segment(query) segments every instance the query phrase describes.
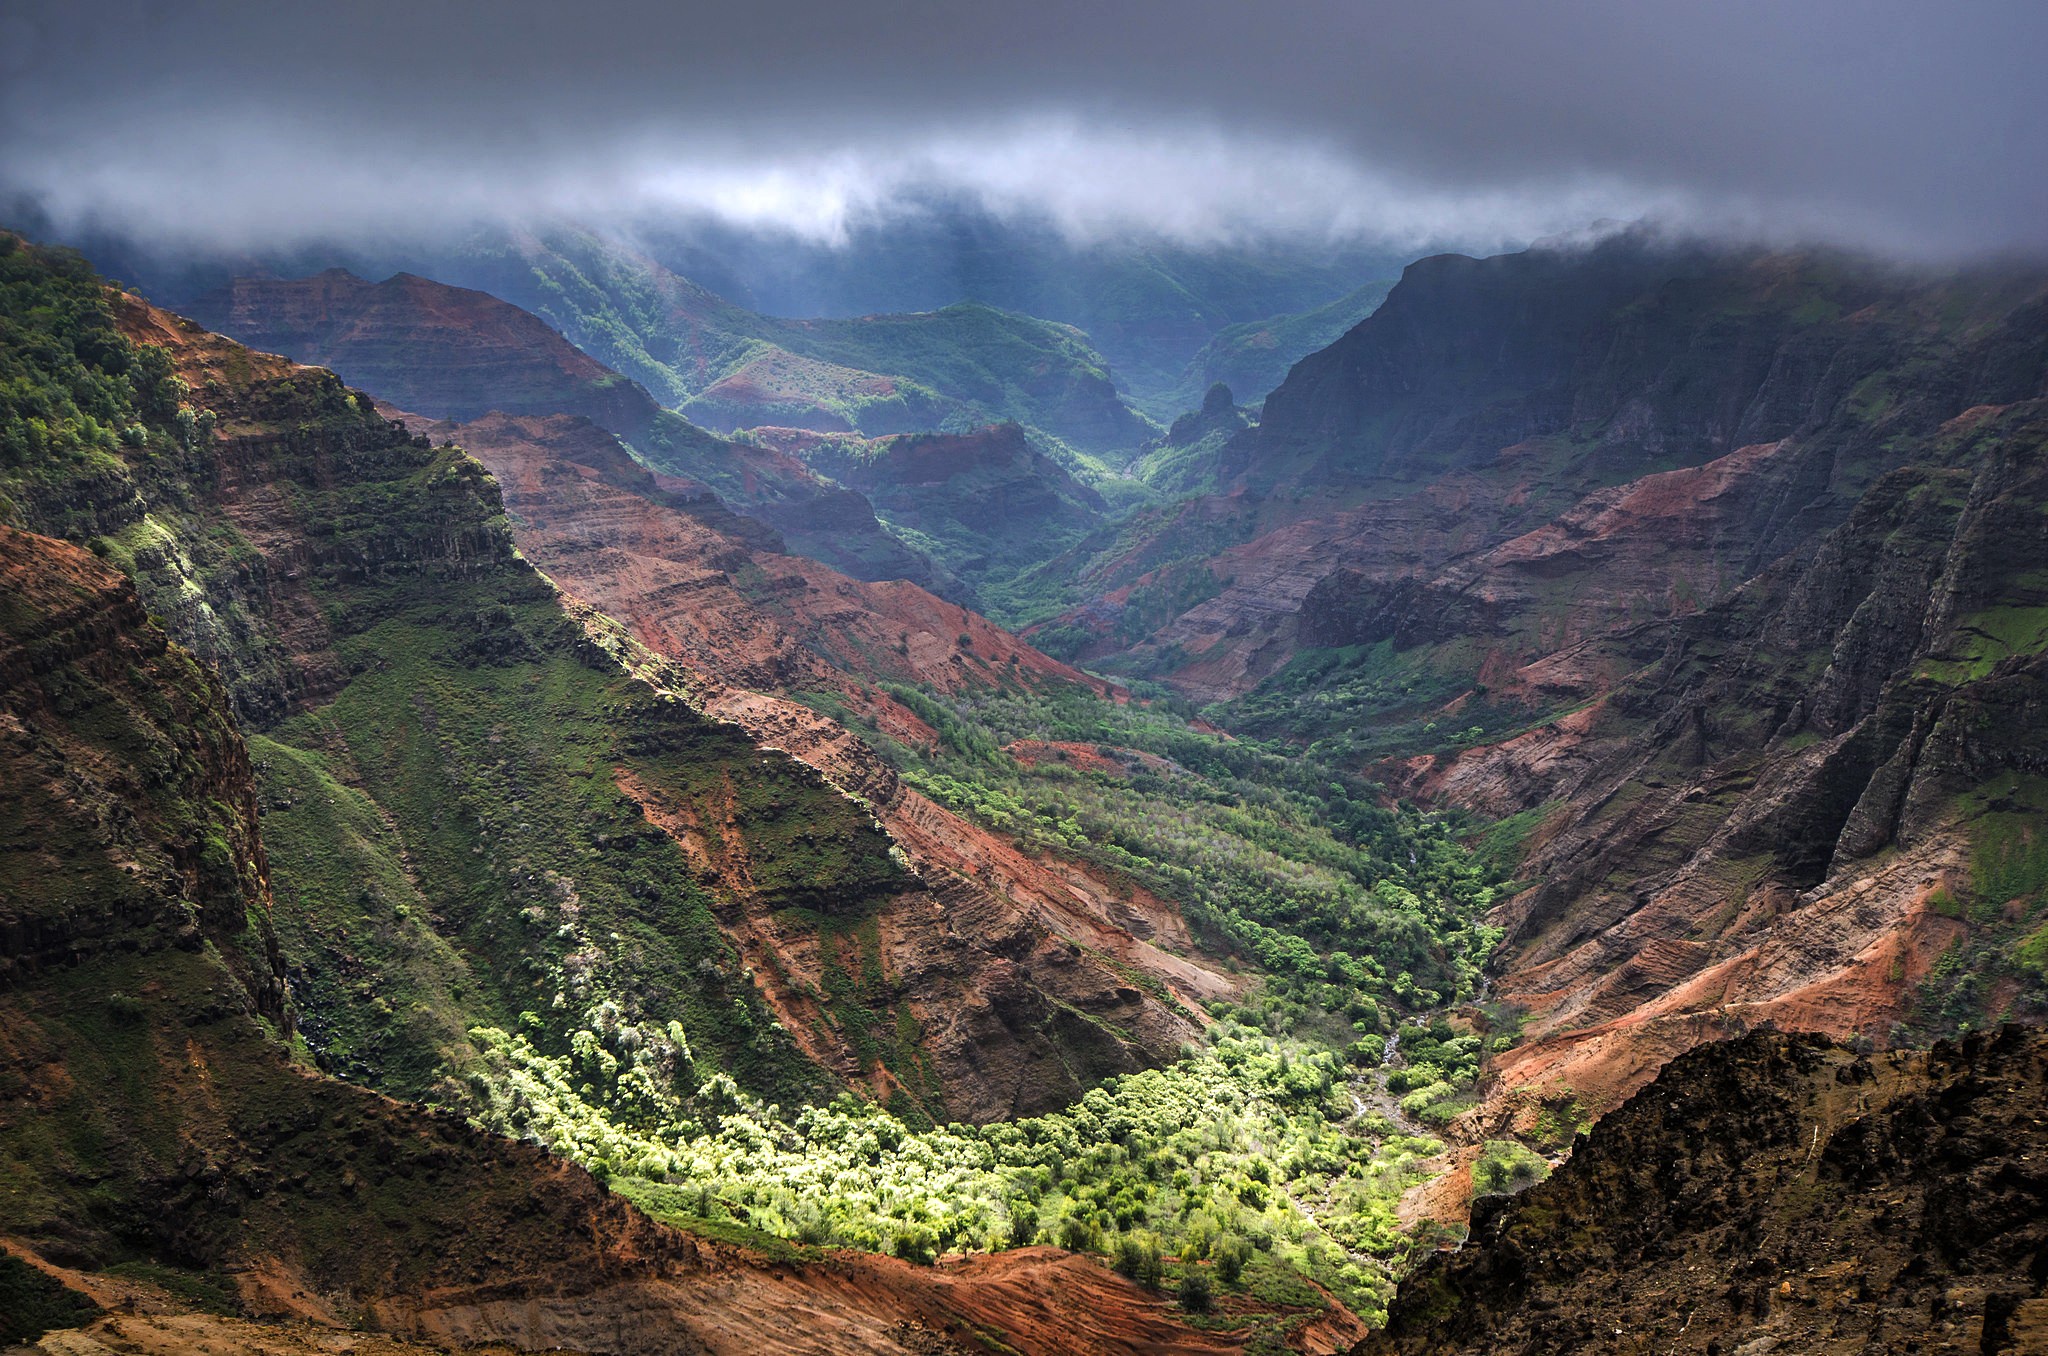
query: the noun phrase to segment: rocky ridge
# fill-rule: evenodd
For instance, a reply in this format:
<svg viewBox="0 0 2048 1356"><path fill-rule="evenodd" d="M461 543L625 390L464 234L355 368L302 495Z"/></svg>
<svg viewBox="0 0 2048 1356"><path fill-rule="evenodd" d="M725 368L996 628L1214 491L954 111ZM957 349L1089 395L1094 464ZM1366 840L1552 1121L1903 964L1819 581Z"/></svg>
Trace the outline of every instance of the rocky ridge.
<svg viewBox="0 0 2048 1356"><path fill-rule="evenodd" d="M94 549L0 526L0 899L1 1235L46 1268L154 1265L251 1314L422 1338L589 1350L734 1350L775 1329L793 1351L986 1350L993 1330L1019 1350L1206 1351L1217 1347L1093 1264L1045 1252L931 1271L876 1259L775 1260L657 1226L563 1159L312 1071L309 1059L410 1092L460 1099L438 1072L490 1076L460 1044L469 1021L502 1021L549 1044L606 1000L642 1033L673 1012L687 1020L700 1069L800 1089L808 1066L759 1019L760 998L716 929L720 893L745 890L773 911L854 918L887 892L913 888L865 813L815 775L623 669L516 552L493 481L465 454L411 437L330 376L249 351L101 287L82 267L7 239L0 248L7 294L62 298L32 313L51 330L29 354L66 386L137 418L119 439L77 419L77 439L5 468L5 513L83 536ZM244 1323L141 1323L141 1310L51 1349L92 1341L274 1340ZM244 633L261 661L208 666L173 637L236 656ZM716 849L707 862L655 820L688 818Z"/></svg>
<svg viewBox="0 0 2048 1356"><path fill-rule="evenodd" d="M11 907L44 903L0 932L0 1138L9 1162L0 1229L9 1249L107 1310L80 1333L45 1336L37 1351L333 1350L336 1342L395 1352L416 1347L352 1335L363 1328L425 1343L594 1352L745 1352L772 1329L784 1351L918 1353L984 1351L991 1331L1014 1351L1209 1352L1229 1347L1174 1323L1160 1302L1085 1260L1042 1248L928 1270L881 1258L843 1256L793 1264L661 1228L558 1157L474 1130L460 1117L392 1101L292 1064L258 823L256 786L218 685L145 616L132 584L79 548L0 527L0 579L7 584L0 659L11 679L0 699L0 881L40 880L42 889L6 891ZM137 1257L206 1279L175 1293L102 1270ZM208 1284L247 1316L191 1305ZM231 842L233 856L215 861L203 844Z"/></svg>

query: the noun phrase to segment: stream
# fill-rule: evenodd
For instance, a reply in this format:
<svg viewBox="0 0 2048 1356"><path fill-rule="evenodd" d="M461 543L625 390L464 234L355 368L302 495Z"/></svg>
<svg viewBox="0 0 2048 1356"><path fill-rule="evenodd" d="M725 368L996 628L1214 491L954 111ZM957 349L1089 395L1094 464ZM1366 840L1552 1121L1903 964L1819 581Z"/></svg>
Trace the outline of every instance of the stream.
<svg viewBox="0 0 2048 1356"><path fill-rule="evenodd" d="M1406 1067L1406 1062L1399 1050L1399 1036L1398 1031L1388 1037L1383 1059L1377 1067L1362 1072L1352 1080L1349 1089L1355 1117L1362 1119L1369 1113L1376 1113L1392 1123L1399 1133L1410 1136L1428 1136L1430 1132L1407 1115L1400 1107L1398 1097L1387 1088L1388 1075L1396 1069Z"/></svg>

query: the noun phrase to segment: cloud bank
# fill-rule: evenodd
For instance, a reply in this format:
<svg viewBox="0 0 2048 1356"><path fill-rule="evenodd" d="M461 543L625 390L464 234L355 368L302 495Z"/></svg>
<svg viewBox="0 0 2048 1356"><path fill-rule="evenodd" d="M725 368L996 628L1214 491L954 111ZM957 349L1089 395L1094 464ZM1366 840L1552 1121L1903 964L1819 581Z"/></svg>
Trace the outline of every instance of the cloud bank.
<svg viewBox="0 0 2048 1356"><path fill-rule="evenodd" d="M1833 240L1923 257L2048 249L2048 6L2017 0L1938 6L1863 0L1515 4L1449 0L1430 6L1302 1L1261 11L1238 3L985 5L789 0L711 7L640 0L328 5L54 4L31 0L0 17L0 188L65 228L139 228L164 241L245 250L334 237L415 236L474 225L561 217L626 224L698 217L825 241L941 194L964 195L994 213L1046 220L1076 240L1155 237L1191 245L1269 236L1476 249L1573 229L1597 218L1654 217L1699 230Z"/></svg>

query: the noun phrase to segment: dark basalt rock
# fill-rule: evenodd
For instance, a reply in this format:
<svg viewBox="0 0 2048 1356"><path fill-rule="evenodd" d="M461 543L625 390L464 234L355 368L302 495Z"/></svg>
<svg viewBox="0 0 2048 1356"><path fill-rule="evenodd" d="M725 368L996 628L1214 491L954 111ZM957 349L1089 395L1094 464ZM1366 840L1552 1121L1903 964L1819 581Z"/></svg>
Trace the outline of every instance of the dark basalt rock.
<svg viewBox="0 0 2048 1356"><path fill-rule="evenodd" d="M2048 1033L2009 1027L1925 1052L1867 1055L1811 1037L1761 1033L1687 1053L1580 1141L1571 1161L1537 1188L1475 1204L1470 1243L1431 1260L1402 1285L1385 1329L1355 1349L1355 1356L1518 1356L1589 1351L1698 1353L2035 1352L2048 1332Z"/></svg>

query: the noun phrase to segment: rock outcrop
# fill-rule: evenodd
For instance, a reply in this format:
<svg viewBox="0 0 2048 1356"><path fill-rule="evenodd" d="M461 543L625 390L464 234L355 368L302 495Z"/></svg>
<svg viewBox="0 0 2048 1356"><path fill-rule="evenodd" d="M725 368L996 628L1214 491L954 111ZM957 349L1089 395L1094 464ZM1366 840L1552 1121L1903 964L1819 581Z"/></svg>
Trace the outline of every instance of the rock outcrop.
<svg viewBox="0 0 2048 1356"><path fill-rule="evenodd" d="M350 383L404 407L443 418L467 420L495 410L511 414L576 414L623 433L645 429L660 408L644 390L584 354L539 318L486 294L402 272L375 284L338 268L305 279L240 278L189 303L185 310L202 324L259 351L282 354L306 364L332 369Z"/></svg>
<svg viewBox="0 0 2048 1356"><path fill-rule="evenodd" d="M959 434L917 433L878 439L812 434L790 429L758 429L752 437L789 453L832 480L862 494L886 523L929 545L936 563L971 589L1014 574L1057 554L1101 522L1108 511L1102 496L1032 444L1031 434L1010 422Z"/></svg>
<svg viewBox="0 0 2048 1356"><path fill-rule="evenodd" d="M1385 1330L1356 1347L1355 1356L1620 1352L1726 1353L2029 1352L2048 1346L2048 1141L2048 1035L2011 1027L1925 1052L1866 1055L1809 1038L1762 1034L1688 1053L1581 1140L1568 1165L1519 1196L1483 1200L1464 1248L1434 1257L1402 1285Z"/></svg>
<svg viewBox="0 0 2048 1356"><path fill-rule="evenodd" d="M1888 1041L1894 1030L2036 1010L2025 941L2038 923L2042 882L2031 847L2048 806L2040 784L2048 674L2038 562L2048 550L2041 524L2048 491L2048 406L2034 402L1962 421L1937 449L1948 464L1904 469L1880 482L1804 566L1782 561L1723 603L1669 625L1659 655L1580 716L1497 746L1417 765L1420 786L1503 814L1526 810L1545 817L1522 869L1534 884L1500 912L1510 934L1498 993L1530 1010L1532 1041L1499 1062L1504 1084L1565 1081L1602 1103L1635 1087L1661 1058L1704 1037L1760 1021ZM1940 981L1958 969L1977 975L1974 1003Z"/></svg>

